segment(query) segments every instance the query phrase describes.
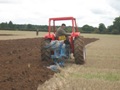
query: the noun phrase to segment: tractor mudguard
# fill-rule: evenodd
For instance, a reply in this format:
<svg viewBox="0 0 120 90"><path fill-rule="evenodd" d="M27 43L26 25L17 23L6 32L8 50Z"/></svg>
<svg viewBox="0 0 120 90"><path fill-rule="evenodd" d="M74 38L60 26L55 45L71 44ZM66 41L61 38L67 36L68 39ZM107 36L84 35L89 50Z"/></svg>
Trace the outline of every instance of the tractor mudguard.
<svg viewBox="0 0 120 90"><path fill-rule="evenodd" d="M71 37L76 37L80 36L80 32L72 32L71 35Z"/></svg>
<svg viewBox="0 0 120 90"><path fill-rule="evenodd" d="M51 34L47 33L49 34L46 34L44 38L47 39L55 40L55 34L49 33Z"/></svg>

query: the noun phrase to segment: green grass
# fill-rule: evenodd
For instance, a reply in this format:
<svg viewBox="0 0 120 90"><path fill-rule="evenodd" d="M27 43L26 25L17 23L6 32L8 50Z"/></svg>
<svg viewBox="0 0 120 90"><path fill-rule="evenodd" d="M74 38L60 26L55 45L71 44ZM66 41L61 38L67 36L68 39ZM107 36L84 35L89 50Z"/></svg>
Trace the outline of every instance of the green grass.
<svg viewBox="0 0 120 90"><path fill-rule="evenodd" d="M115 81L120 81L120 73L112 73L108 72L106 73L83 73L85 74L79 73L71 73L71 77L75 78L79 78L92 79L98 79L102 80Z"/></svg>

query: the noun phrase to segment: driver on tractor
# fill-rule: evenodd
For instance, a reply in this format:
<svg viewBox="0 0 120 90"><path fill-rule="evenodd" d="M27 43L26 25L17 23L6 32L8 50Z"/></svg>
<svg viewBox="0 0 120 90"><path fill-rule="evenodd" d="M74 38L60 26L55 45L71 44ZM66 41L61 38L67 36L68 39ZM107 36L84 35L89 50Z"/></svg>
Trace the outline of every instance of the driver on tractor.
<svg viewBox="0 0 120 90"><path fill-rule="evenodd" d="M70 44L69 39L68 35L69 37L71 34L70 33L66 33L66 31L64 30L66 27L65 23L64 25L63 23L57 30L55 34L57 40L64 40L65 44Z"/></svg>
<svg viewBox="0 0 120 90"><path fill-rule="evenodd" d="M66 32L65 30L66 26L65 24L62 24L57 30L55 34L57 40L64 40L66 50L66 54L69 58L70 51L70 47L69 36L71 36L71 34Z"/></svg>

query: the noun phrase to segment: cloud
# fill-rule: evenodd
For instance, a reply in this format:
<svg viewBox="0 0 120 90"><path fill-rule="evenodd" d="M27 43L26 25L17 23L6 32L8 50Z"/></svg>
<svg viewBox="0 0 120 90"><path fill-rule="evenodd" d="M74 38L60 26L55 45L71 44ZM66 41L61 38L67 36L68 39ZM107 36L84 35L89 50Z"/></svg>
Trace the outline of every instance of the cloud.
<svg viewBox="0 0 120 90"><path fill-rule="evenodd" d="M22 0L17 1L19 0L15 1L17 0L0 0L0 4L14 4L22 2L20 1Z"/></svg>
<svg viewBox="0 0 120 90"><path fill-rule="evenodd" d="M109 13L109 12L105 10L98 8L100 9L95 8L95 9L90 10L92 11L92 13L101 15Z"/></svg>
<svg viewBox="0 0 120 90"><path fill-rule="evenodd" d="M106 25L110 25L112 23L113 19L114 18L118 16L120 11L118 6L120 6L118 2L120 1L118 0L0 0L0 21L1 21L0 23L5 21L5 22L10 20L14 22L12 23L17 23L21 24L23 23L40 24L38 25L45 24L43 25L48 24L48 19L52 17L60 17L71 16L75 17L79 26L81 26L85 24L96 26L98 26L100 22L104 23L104 21ZM116 4L112 5L112 3L113 2Z"/></svg>
<svg viewBox="0 0 120 90"><path fill-rule="evenodd" d="M120 0L107 0L110 6L114 9L120 14Z"/></svg>

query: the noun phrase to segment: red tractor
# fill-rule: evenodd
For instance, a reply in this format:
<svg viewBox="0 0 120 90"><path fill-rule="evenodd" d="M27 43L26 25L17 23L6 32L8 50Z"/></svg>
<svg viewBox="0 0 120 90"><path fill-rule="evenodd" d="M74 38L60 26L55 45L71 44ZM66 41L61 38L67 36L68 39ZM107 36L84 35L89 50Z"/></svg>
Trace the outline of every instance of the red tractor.
<svg viewBox="0 0 120 90"><path fill-rule="evenodd" d="M56 40L55 31L56 33L56 28L55 23L56 21L67 20L72 21L72 26L71 30L72 28L71 36L69 36L70 48L69 47L70 51L70 55L72 52L75 59L75 63L78 64L84 64L85 62L86 51L85 50L84 40L82 36L80 36L80 32L79 32L77 27L76 20L74 17L59 17L57 18L49 18L48 34L45 35L41 44L41 59L44 60L49 60L51 59L51 55L55 54L54 53L54 51L49 49L45 49L44 47L50 43L52 41ZM53 24L50 23L52 22Z"/></svg>

